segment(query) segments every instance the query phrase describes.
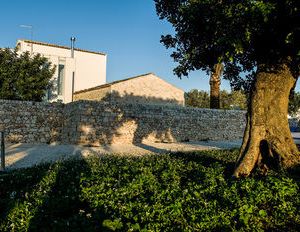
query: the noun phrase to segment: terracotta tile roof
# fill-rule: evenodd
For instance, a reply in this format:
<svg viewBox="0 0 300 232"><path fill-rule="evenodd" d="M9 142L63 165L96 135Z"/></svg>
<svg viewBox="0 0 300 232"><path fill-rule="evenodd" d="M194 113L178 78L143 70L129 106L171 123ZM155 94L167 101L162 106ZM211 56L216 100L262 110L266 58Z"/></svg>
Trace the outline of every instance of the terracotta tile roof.
<svg viewBox="0 0 300 232"><path fill-rule="evenodd" d="M25 41L23 42L34 44L46 46L59 48L66 49L70 50L70 47L64 46L53 44L36 41L28 40L19 40L21 41ZM95 54L102 55L106 56L106 54L104 53L92 51L80 49L78 48L74 48L75 51L85 52Z"/></svg>

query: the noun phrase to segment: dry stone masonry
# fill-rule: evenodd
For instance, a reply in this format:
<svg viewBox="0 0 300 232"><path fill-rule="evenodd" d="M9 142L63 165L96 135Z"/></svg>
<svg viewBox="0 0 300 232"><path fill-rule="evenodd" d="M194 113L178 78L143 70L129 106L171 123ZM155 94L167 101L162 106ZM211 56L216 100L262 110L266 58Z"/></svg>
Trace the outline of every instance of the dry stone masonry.
<svg viewBox="0 0 300 232"><path fill-rule="evenodd" d="M0 100L0 128L4 129L6 135L5 137L8 142L16 143L20 142L27 143L50 143L58 141L62 141L61 140L63 121L63 104L55 103L52 104L48 103L31 102L21 101L14 101Z"/></svg>
<svg viewBox="0 0 300 232"><path fill-rule="evenodd" d="M81 144L95 146L102 144L127 143L140 143L146 140L150 140L156 142L171 142L188 141L211 140L229 140L242 138L245 122L245 111L200 109L173 105L151 104L133 104L117 102L78 101L67 104L12 101L0 100L0 126L5 128L7 142L40 143L56 143Z"/></svg>

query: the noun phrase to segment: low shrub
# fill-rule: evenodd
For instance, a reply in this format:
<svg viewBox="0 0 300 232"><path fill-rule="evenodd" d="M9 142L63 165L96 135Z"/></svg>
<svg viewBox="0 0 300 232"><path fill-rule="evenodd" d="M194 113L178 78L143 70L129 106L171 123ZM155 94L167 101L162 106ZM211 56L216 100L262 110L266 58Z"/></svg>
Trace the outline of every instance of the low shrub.
<svg viewBox="0 0 300 232"><path fill-rule="evenodd" d="M261 176L257 173L248 178L237 180L230 179L238 151L206 151L193 153L180 153L164 155L155 155L140 157L125 157L111 156L93 157L83 160L72 160L17 170L4 175L0 175L0 231L176 231L262 231L266 230L287 231L300 231L300 205L299 186L289 173L271 173L267 176Z"/></svg>

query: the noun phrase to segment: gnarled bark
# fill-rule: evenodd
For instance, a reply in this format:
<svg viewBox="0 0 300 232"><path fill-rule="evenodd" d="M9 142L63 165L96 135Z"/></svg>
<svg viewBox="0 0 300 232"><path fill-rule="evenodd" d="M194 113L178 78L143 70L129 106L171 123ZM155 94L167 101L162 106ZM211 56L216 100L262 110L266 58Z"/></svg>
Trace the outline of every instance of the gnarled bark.
<svg viewBox="0 0 300 232"><path fill-rule="evenodd" d="M210 108L219 109L220 107L220 89L221 77L223 70L223 64L219 63L214 66L214 69L212 73L211 72L210 83Z"/></svg>
<svg viewBox="0 0 300 232"><path fill-rule="evenodd" d="M286 168L290 168L296 165L300 164L300 157L299 152L293 140L289 127L287 115L288 115L288 104L290 91L294 86L296 79L286 65L279 65L272 72L272 67L260 66L257 75L252 93L251 101L249 106L247 118L247 123L242 144L234 173L234 177L248 176L256 166L266 171L269 167Z"/></svg>

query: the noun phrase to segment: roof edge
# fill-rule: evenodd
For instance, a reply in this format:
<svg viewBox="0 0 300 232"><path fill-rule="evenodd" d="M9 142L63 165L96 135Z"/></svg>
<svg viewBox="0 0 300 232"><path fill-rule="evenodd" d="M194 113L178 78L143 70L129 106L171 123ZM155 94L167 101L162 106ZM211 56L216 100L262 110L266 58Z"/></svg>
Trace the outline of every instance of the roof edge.
<svg viewBox="0 0 300 232"><path fill-rule="evenodd" d="M113 84L107 83L109 84L105 84L89 88L77 91L74 92L74 94L84 93L87 92L96 90L101 89L103 89L111 86Z"/></svg>
<svg viewBox="0 0 300 232"><path fill-rule="evenodd" d="M104 88L109 87L112 85L126 81L137 78L149 75L155 75L155 74L151 72L151 73L142 74L137 76L132 77L119 80L115 81L105 84L97 86L90 88L85 89L74 92L74 94L75 94L91 91L100 89Z"/></svg>
<svg viewBox="0 0 300 232"><path fill-rule="evenodd" d="M115 84L124 82L130 80L146 76L151 75L152 75L156 77L170 85L175 88L181 91L185 92L185 91L181 89L166 81L152 72L147 73L127 78L120 80L115 81L105 84L97 86L90 88L85 89L74 92L74 94L84 93L85 92L92 91L109 87Z"/></svg>
<svg viewBox="0 0 300 232"><path fill-rule="evenodd" d="M18 39L17 42L20 41L22 41L27 43L31 43L33 44L46 46L59 48L66 49L70 50L70 47L59 45L48 43L36 41L24 39ZM100 52L93 51L87 50L76 48L73 49L76 51L90 53L100 55L107 56L107 54Z"/></svg>

